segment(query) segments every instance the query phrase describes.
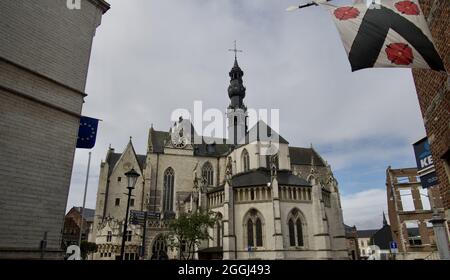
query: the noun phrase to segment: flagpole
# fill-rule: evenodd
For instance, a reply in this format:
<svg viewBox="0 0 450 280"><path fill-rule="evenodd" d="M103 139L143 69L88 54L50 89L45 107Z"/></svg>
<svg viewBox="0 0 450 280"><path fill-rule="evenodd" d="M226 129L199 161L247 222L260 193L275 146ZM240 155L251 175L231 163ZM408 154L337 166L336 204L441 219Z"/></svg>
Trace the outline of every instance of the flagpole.
<svg viewBox="0 0 450 280"><path fill-rule="evenodd" d="M291 11L304 8L312 6L319 6L319 4L314 1L310 1L312 2L308 2L308 3L297 6L292 6L287 8L287 11ZM326 2L329 2L333 0L331 0L326 0Z"/></svg>
<svg viewBox="0 0 450 280"><path fill-rule="evenodd" d="M80 247L81 250L81 241L83 228L84 216L84 212L86 199L88 183L89 174L91 157L91 152L89 152L88 164L87 168L87 172L85 184L84 196L83 201L83 205L81 211L81 221L79 237L78 244Z"/></svg>

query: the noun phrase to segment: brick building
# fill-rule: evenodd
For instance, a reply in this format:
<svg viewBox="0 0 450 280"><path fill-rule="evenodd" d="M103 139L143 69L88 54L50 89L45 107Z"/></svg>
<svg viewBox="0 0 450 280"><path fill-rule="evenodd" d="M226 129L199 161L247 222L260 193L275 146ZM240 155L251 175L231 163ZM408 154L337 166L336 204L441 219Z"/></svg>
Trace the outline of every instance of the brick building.
<svg viewBox="0 0 450 280"><path fill-rule="evenodd" d="M430 222L434 210L443 212L441 197L438 186L431 187L427 189L422 188L417 172L417 168L411 168L393 169L389 166L386 172L387 200L388 206L389 219L391 223L392 236L398 245L399 258L404 259L409 259L426 258L437 251L433 228Z"/></svg>
<svg viewBox="0 0 450 280"><path fill-rule="evenodd" d="M42 0L38 1L20 0L1 0L0 6L0 179L0 258L62 258L61 245L62 232L81 112L85 95L85 86L93 37L104 13L110 8L104 0L81 0L81 9L69 9L66 1Z"/></svg>
<svg viewBox="0 0 450 280"><path fill-rule="evenodd" d="M86 240L87 242L91 226L94 220L95 210L86 208L84 209L83 214L84 218L82 218L82 207L72 207L66 215L64 220L64 224L62 242L62 247L65 248L72 244L78 244L79 239L79 235L81 228L81 223L83 232L81 236L82 241Z"/></svg>
<svg viewBox="0 0 450 280"><path fill-rule="evenodd" d="M445 218L450 222L450 76L448 73L425 70L414 69L413 74L422 115L426 131L430 144L436 170L439 180L439 188L445 210ZM450 69L450 25L449 21L450 15L450 1L434 0L420 0L421 7L426 17L437 48L443 60L447 71Z"/></svg>
<svg viewBox="0 0 450 280"><path fill-rule="evenodd" d="M360 251L359 247L357 229L355 225L353 226L349 226L344 224L345 230L346 241L348 253L348 258L351 260L359 260L360 258Z"/></svg>

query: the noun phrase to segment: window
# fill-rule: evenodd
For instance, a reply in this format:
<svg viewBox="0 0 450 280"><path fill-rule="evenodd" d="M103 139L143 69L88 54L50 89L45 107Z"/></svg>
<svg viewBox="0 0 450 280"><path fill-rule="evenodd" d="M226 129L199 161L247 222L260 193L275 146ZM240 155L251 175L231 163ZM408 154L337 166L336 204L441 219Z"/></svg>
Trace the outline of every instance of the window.
<svg viewBox="0 0 450 280"><path fill-rule="evenodd" d="M242 159L243 167L243 171L245 172L250 170L250 160L248 151L245 148L242 153Z"/></svg>
<svg viewBox="0 0 450 280"><path fill-rule="evenodd" d="M135 200L133 199L131 199L130 202L130 206L132 206L133 208Z"/></svg>
<svg viewBox="0 0 450 280"><path fill-rule="evenodd" d="M449 180L450 180L450 148L442 157L444 165L444 169L446 172L446 174Z"/></svg>
<svg viewBox="0 0 450 280"><path fill-rule="evenodd" d="M174 183L174 170L170 167L169 166L164 173L164 180L163 201L163 212L167 212L172 211L173 207L173 203Z"/></svg>
<svg viewBox="0 0 450 280"><path fill-rule="evenodd" d="M329 208L331 207L331 203L330 192L324 189L322 189L322 197L324 204L324 206Z"/></svg>
<svg viewBox="0 0 450 280"><path fill-rule="evenodd" d="M132 239L132 232L131 230L127 230L125 237L126 242L127 241L131 241Z"/></svg>
<svg viewBox="0 0 450 280"><path fill-rule="evenodd" d="M115 202L115 206L119 206L120 204L120 198L116 198Z"/></svg>
<svg viewBox="0 0 450 280"><path fill-rule="evenodd" d="M288 217L289 241L290 246L304 247L304 238L303 234L304 230L304 226L302 222L302 217L299 210L295 208L291 211L291 212Z"/></svg>
<svg viewBox="0 0 450 280"><path fill-rule="evenodd" d="M253 222L250 218L247 222L247 232L248 240L247 238L248 247L254 247L254 233Z"/></svg>
<svg viewBox="0 0 450 280"><path fill-rule="evenodd" d="M262 247L263 245L263 226L262 217L258 211L252 208L246 216L246 221L244 225L246 228L246 233L247 237L246 239L247 247Z"/></svg>
<svg viewBox="0 0 450 280"><path fill-rule="evenodd" d="M151 259L154 260L159 260L166 259L167 257L167 247L166 240L163 235L159 235L155 240L155 241L152 247L152 254Z"/></svg>
<svg viewBox="0 0 450 280"><path fill-rule="evenodd" d="M418 221L406 221L405 224L407 231L409 243L412 246L417 246L422 245L422 242L419 229L419 225Z"/></svg>
<svg viewBox="0 0 450 280"><path fill-rule="evenodd" d="M209 161L205 163L202 168L202 176L206 181L207 185L210 186L214 185L214 173L212 164Z"/></svg>
<svg viewBox="0 0 450 280"><path fill-rule="evenodd" d="M118 177L117 180L119 182L121 182L121 177Z"/></svg>
<svg viewBox="0 0 450 280"><path fill-rule="evenodd" d="M273 161L275 165L277 170L279 169L279 159L278 154L273 154L275 155L266 155L266 167L269 169L273 168L271 167Z"/></svg>
<svg viewBox="0 0 450 280"><path fill-rule="evenodd" d="M108 231L107 236L107 242L111 242L112 240L112 232L110 231Z"/></svg>
<svg viewBox="0 0 450 280"><path fill-rule="evenodd" d="M399 189L399 191L401 198L402 210L405 211L414 211L415 209L411 188L402 188L404 189Z"/></svg>
<svg viewBox="0 0 450 280"><path fill-rule="evenodd" d="M422 204L422 209L425 210L431 210L430 198L429 191L428 189L419 188L420 197Z"/></svg>

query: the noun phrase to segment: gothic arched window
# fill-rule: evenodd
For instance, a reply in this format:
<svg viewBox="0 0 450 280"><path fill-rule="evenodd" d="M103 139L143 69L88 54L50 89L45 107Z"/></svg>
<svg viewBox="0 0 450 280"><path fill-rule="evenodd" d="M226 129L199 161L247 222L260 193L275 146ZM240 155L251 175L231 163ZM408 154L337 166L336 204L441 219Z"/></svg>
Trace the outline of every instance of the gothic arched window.
<svg viewBox="0 0 450 280"><path fill-rule="evenodd" d="M246 228L246 239L247 247L262 247L263 245L263 220L261 215L257 210L253 209L249 211L249 212L246 216L244 225Z"/></svg>
<svg viewBox="0 0 450 280"><path fill-rule="evenodd" d="M202 177L205 178L206 181L208 186L212 186L214 182L214 173L212 164L209 161L205 163L202 168Z"/></svg>
<svg viewBox="0 0 450 280"><path fill-rule="evenodd" d="M168 258L167 255L167 244L165 239L164 236L160 235L159 235L155 240L152 247L152 254L151 259L154 260L163 260Z"/></svg>
<svg viewBox="0 0 450 280"><path fill-rule="evenodd" d="M254 247L254 236L253 221L250 219L248 219L247 224L247 241L248 247Z"/></svg>
<svg viewBox="0 0 450 280"><path fill-rule="evenodd" d="M164 180L163 201L163 212L172 211L173 209L173 205L174 185L174 179L175 175L174 170L170 167L169 166L164 173Z"/></svg>
<svg viewBox="0 0 450 280"><path fill-rule="evenodd" d="M242 153L242 157L243 171L245 172L249 170L250 168L250 159L248 151L245 148Z"/></svg>
<svg viewBox="0 0 450 280"><path fill-rule="evenodd" d="M303 232L304 234L304 226L305 224L301 214L299 210L295 208L294 208L291 212L288 217L289 242L290 247L291 246L296 246L301 247L305 246Z"/></svg>

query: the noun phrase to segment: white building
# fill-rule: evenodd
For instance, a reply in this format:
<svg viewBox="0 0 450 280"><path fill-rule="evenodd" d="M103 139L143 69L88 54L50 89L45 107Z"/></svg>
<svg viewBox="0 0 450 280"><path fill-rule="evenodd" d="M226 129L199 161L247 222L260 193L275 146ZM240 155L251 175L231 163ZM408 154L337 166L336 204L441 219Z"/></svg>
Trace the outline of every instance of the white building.
<svg viewBox="0 0 450 280"><path fill-rule="evenodd" d="M147 155L136 155L131 139L122 154L110 148L101 167L96 210L96 218L91 238L100 248L94 259L114 259L120 252L122 226L126 209L126 181L124 173L133 168L141 175L133 192L131 210L147 210L161 213L161 219L149 221L146 234L145 258L176 257L177 253L169 250L163 235L168 233L167 221L186 211L193 210L196 206L217 212L221 219L209 232L214 239L203 243L196 257L204 258L249 259L347 259L347 252L338 185L329 166L313 148L290 147L286 140L261 121L251 128L247 128L247 109L243 102L245 91L242 80L243 73L236 60L230 74L231 79L228 91L231 102L227 110L229 143L222 143L223 139L216 139L215 143L209 144L208 139L200 137L201 144L194 144L191 140L199 138L195 131L187 132L192 126L188 121L180 119L169 132L158 131L151 127L149 131ZM135 258L142 243L142 227L132 225L126 248L127 258ZM271 155L265 155L268 148L275 152Z"/></svg>

